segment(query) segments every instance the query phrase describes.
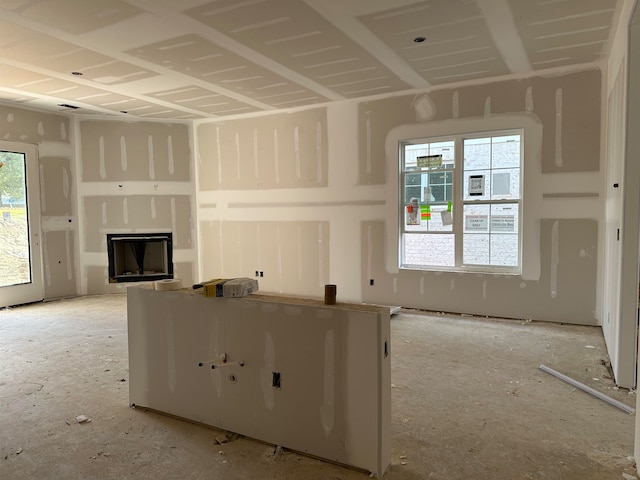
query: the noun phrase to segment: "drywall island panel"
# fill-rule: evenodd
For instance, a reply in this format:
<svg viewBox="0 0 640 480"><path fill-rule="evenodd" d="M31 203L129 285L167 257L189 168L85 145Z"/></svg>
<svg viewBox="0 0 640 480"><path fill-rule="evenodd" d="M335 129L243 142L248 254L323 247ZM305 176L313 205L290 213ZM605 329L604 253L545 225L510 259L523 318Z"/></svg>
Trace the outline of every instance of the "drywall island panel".
<svg viewBox="0 0 640 480"><path fill-rule="evenodd" d="M130 383L130 403L221 428L276 445L370 471L382 477L390 462L390 401L389 308L341 303L330 306L316 300L254 294L241 298L207 298L191 290L157 291L147 287L135 286L127 289Z"/></svg>

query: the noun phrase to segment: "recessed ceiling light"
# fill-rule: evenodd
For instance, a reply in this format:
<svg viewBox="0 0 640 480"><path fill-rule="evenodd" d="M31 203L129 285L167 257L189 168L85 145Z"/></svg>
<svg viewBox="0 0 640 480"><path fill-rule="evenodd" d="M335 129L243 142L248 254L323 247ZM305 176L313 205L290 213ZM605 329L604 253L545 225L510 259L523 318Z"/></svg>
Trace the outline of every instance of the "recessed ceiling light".
<svg viewBox="0 0 640 480"><path fill-rule="evenodd" d="M416 37L412 40L416 43L421 43L425 41L426 39L426 37L420 36L418 37Z"/></svg>
<svg viewBox="0 0 640 480"><path fill-rule="evenodd" d="M71 74L75 76L82 76L83 74L82 72L76 71L72 71Z"/></svg>

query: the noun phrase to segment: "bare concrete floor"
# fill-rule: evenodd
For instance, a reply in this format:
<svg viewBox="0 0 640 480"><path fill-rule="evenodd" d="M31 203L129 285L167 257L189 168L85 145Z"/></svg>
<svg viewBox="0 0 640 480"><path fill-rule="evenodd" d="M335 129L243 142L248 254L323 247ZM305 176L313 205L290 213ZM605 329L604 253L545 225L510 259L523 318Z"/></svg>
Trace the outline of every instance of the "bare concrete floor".
<svg viewBox="0 0 640 480"><path fill-rule="evenodd" d="M602 360L608 360L601 332L598 328L434 315L405 311L392 318L392 464L385 478L392 480L443 479L557 479L604 480L636 477L632 456L634 417L537 369L542 363L634 407L635 394L615 387ZM128 372L126 322L126 296L119 295L85 297L9 309L0 311L0 479L226 479L267 479L352 480L368 478L368 474L286 451L274 456L274 447L240 436L223 445L215 443L220 431L128 406ZM91 422L77 423L75 416L86 415Z"/></svg>

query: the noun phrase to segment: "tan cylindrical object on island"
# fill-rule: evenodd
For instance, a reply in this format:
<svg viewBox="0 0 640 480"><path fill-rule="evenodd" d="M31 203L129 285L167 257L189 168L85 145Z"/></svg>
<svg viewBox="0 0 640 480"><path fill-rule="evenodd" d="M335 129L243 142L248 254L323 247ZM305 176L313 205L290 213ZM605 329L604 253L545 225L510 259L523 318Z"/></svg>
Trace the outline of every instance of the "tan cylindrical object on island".
<svg viewBox="0 0 640 480"><path fill-rule="evenodd" d="M160 280L154 282L154 289L160 291L174 291L183 288L182 279L164 279Z"/></svg>
<svg viewBox="0 0 640 480"><path fill-rule="evenodd" d="M326 286L325 284L324 303L327 305L334 305L336 304L336 300L337 286L333 284L327 284Z"/></svg>

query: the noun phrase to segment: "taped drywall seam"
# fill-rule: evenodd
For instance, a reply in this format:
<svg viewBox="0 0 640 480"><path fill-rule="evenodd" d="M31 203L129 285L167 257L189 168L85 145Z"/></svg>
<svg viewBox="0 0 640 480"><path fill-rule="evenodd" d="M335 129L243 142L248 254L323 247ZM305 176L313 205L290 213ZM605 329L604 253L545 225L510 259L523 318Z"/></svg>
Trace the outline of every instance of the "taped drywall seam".
<svg viewBox="0 0 640 480"><path fill-rule="evenodd" d="M257 181L260 177L259 172L259 166L258 143L258 134L257 129L253 129L253 149L254 171L254 175Z"/></svg>
<svg viewBox="0 0 640 480"><path fill-rule="evenodd" d="M170 175L173 175L175 171L175 167L174 158L173 148L172 135L168 135L167 143L168 155L168 171Z"/></svg>
<svg viewBox="0 0 640 480"><path fill-rule="evenodd" d="M225 340L224 333L221 329L222 322L220 320L218 314L212 312L211 326L209 336L209 351L213 353L213 358L219 355L219 352L223 352L222 344ZM216 391L217 398L221 398L222 394L222 378L218 370L212 370L210 372L210 379Z"/></svg>
<svg viewBox="0 0 640 480"><path fill-rule="evenodd" d="M240 141L240 137L239 132L235 132L235 143L236 165L236 179L240 181L241 175L241 166L240 168L241 162Z"/></svg>
<svg viewBox="0 0 640 480"><path fill-rule="evenodd" d="M261 248L261 228L260 224L256 224L256 233L257 245L256 247L258 255L258 268L259 266L262 271L263 265L262 266Z"/></svg>
<svg viewBox="0 0 640 480"><path fill-rule="evenodd" d="M393 293L396 294L397 294L397 277L394 277L393 280Z"/></svg>
<svg viewBox="0 0 640 480"><path fill-rule="evenodd" d="M533 100L532 87L528 86L525 95L525 111L529 113L533 112L534 106Z"/></svg>
<svg viewBox="0 0 640 480"><path fill-rule="evenodd" d="M324 230L323 224L321 221L318 225L318 257L319 267L318 269L319 273L319 277L318 286L326 284L325 278L324 261L325 263L324 254L324 244L323 246Z"/></svg>
<svg viewBox="0 0 640 480"><path fill-rule="evenodd" d="M559 249L558 245L559 241L559 222L557 219L552 226L551 235L551 277L550 281L551 289L551 298L557 298L557 272L559 261Z"/></svg>
<svg viewBox="0 0 640 480"><path fill-rule="evenodd" d="M174 249L178 247L177 236L178 231L177 228L177 218L176 201L175 197L171 197L170 203L171 215L171 226L174 237L173 243Z"/></svg>
<svg viewBox="0 0 640 480"><path fill-rule="evenodd" d="M168 386L171 392L175 394L176 382L176 366L175 345L174 332L173 319L169 318L166 323L167 349L168 356L167 361L167 378Z"/></svg>
<svg viewBox="0 0 640 480"><path fill-rule="evenodd" d="M455 289L455 279L451 279L450 282L449 288L451 292L452 291Z"/></svg>
<svg viewBox="0 0 640 480"><path fill-rule="evenodd" d="M366 172L368 175L372 173L372 139L371 124L371 120L367 112L367 116L365 124L366 132Z"/></svg>
<svg viewBox="0 0 640 480"><path fill-rule="evenodd" d="M317 183L320 184L323 182L322 159L322 123L317 121L316 126L316 146L315 151L316 155L317 175Z"/></svg>
<svg viewBox="0 0 640 480"><path fill-rule="evenodd" d="M563 102L563 91L561 87L556 90L555 99L556 114L555 117L556 122L555 125L555 165L559 168L563 166L562 149L562 124Z"/></svg>
<svg viewBox="0 0 640 480"><path fill-rule="evenodd" d="M453 92L452 101L452 118L455 119L459 118L459 95L458 91Z"/></svg>
<svg viewBox="0 0 640 480"><path fill-rule="evenodd" d="M102 225L107 225L108 220L107 213L107 206L106 201L103 201L101 207L102 221Z"/></svg>
<svg viewBox="0 0 640 480"><path fill-rule="evenodd" d="M125 172L127 171L128 167L127 151L126 144L126 140L124 135L123 134L120 138L120 145L121 163L122 171Z"/></svg>
<svg viewBox="0 0 640 480"><path fill-rule="evenodd" d="M273 136L274 134L274 167L276 185L280 182L279 171L279 159L278 136L278 130L274 128Z"/></svg>
<svg viewBox="0 0 640 480"><path fill-rule="evenodd" d="M155 180L155 171L154 154L153 139L152 135L148 135L148 152L149 172L149 176L151 180Z"/></svg>
<svg viewBox="0 0 640 480"><path fill-rule="evenodd" d="M105 179L106 177L105 155L104 146L104 136L100 136L99 141L99 170L101 179Z"/></svg>
<svg viewBox="0 0 640 480"><path fill-rule="evenodd" d="M44 268L44 274L47 287L50 287L52 283L51 277L51 273L49 257L47 242L47 237L45 234L42 238L42 245Z"/></svg>
<svg viewBox="0 0 640 480"><path fill-rule="evenodd" d="M62 140L66 141L67 139L67 133L66 126L65 122L61 122L60 125L60 135Z"/></svg>
<svg viewBox="0 0 640 480"><path fill-rule="evenodd" d="M485 99L484 110L484 116L487 117L491 116L491 98L490 96Z"/></svg>
<svg viewBox="0 0 640 480"><path fill-rule="evenodd" d="M420 279L419 286L420 295L424 295L424 273L423 273Z"/></svg>
<svg viewBox="0 0 640 480"><path fill-rule="evenodd" d="M155 197L151 197L150 202L150 209L151 217L152 219L156 219L157 214L155 201Z"/></svg>
<svg viewBox="0 0 640 480"><path fill-rule="evenodd" d="M129 218L128 217L128 199L125 197L123 200L123 220L125 225L129 224L128 223Z"/></svg>
<svg viewBox="0 0 640 480"><path fill-rule="evenodd" d="M482 284L482 296L485 301L487 298L487 280L484 280Z"/></svg>
<svg viewBox="0 0 640 480"><path fill-rule="evenodd" d="M73 262L72 260L73 256L72 254L71 245L72 239L70 230L65 230L66 257L66 262L67 278L70 282L73 278L73 271L72 266Z"/></svg>
<svg viewBox="0 0 640 480"><path fill-rule="evenodd" d="M279 224L276 228L276 233L277 255L277 262L278 280L282 280L282 238ZM281 288L280 292L282 293L283 291Z"/></svg>
<svg viewBox="0 0 640 480"><path fill-rule="evenodd" d="M299 129L297 125L294 129L294 139L293 137L294 145L295 171L297 180L301 178L301 169L300 148Z"/></svg>
<svg viewBox="0 0 640 480"><path fill-rule="evenodd" d="M297 229L297 260L298 280L302 282L303 276L303 271L302 264L303 266L302 243L303 243L302 236L302 231L300 226L298 224Z"/></svg>
<svg viewBox="0 0 640 480"><path fill-rule="evenodd" d="M223 177L222 166L221 142L220 135L220 127L216 125L216 146L217 160L218 182L219 185L222 184Z"/></svg>
<svg viewBox="0 0 640 480"><path fill-rule="evenodd" d="M372 227L371 225L368 225L367 230L367 279L373 279L372 274L372 268L373 250Z"/></svg>
<svg viewBox="0 0 640 480"><path fill-rule="evenodd" d="M62 175L63 195L66 200L67 199L69 198L70 188L70 174L68 169L66 166L62 168Z"/></svg>
<svg viewBox="0 0 640 480"><path fill-rule="evenodd" d="M335 375L335 344L334 331L331 330L325 333L324 352L324 369L323 402L320 414L325 436L329 437L334 427L334 402L335 393L334 389Z"/></svg>
<svg viewBox="0 0 640 480"><path fill-rule="evenodd" d="M41 212L46 213L47 209L46 207L45 182L43 181L45 177L44 176L44 165L41 163L39 166L39 178L41 179L39 183L40 191L40 202Z"/></svg>
<svg viewBox="0 0 640 480"><path fill-rule="evenodd" d="M44 136L45 132L43 123L41 122L43 121L39 121L37 127L37 132L40 136Z"/></svg>

